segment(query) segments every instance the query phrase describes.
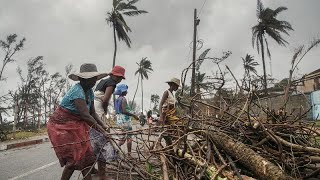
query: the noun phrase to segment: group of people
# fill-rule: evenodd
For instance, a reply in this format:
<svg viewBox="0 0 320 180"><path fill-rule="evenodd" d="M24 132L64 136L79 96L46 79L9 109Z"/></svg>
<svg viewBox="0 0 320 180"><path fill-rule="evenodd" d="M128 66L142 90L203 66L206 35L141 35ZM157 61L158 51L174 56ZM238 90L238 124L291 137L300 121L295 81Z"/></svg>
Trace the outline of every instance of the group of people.
<svg viewBox="0 0 320 180"><path fill-rule="evenodd" d="M95 64L82 64L80 68L80 72L71 74L68 77L72 80L79 82L72 86L62 99L61 103L50 117L47 124L48 135L61 166L64 168L61 178L62 180L69 179L75 170L80 170L85 180L91 180L92 167L96 159L98 166L98 172L99 179L106 179L106 163L110 160L111 152L109 147L111 146L110 135L110 129L105 115L108 113L108 106L112 95L118 95L114 103L114 107L116 114L116 121L118 126L121 130L129 133L120 133L118 144L120 146L127 142L128 157L131 157L132 137L131 131L132 131L131 117L139 119L130 109L126 99L129 87L125 84L119 84L125 77L125 69L120 66L115 66L110 73L99 73ZM169 89L165 91L160 102L160 123L165 124L173 124L177 122L176 111L175 105L176 101L173 91L176 91L180 85L180 79L172 78L168 83ZM100 80L94 91L93 88L98 80ZM108 76L109 78L101 79Z"/></svg>

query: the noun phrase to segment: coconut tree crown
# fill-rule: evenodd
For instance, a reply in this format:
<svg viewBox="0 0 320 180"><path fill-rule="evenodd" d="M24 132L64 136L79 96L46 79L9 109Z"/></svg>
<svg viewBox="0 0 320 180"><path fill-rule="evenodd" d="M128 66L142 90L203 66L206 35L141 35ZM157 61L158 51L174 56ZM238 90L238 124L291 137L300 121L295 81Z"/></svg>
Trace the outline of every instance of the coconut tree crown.
<svg viewBox="0 0 320 180"><path fill-rule="evenodd" d="M293 30L293 29L290 24L286 21L282 21L277 19L277 15L281 12L285 10L287 10L287 8L282 6L277 8L274 10L269 8L265 8L260 0L257 0L257 12L258 24L252 27L252 42L253 48L256 43L256 47L259 54L261 48L261 53L263 69L264 74L263 78L264 82L264 86L265 94L267 94L267 81L266 68L264 56L264 51L266 47L268 57L271 59L271 54L269 49L268 42L265 35L266 34L268 35L273 39L281 46L287 46L285 45L289 43L282 37L281 33L283 33L289 35L288 31Z"/></svg>
<svg viewBox="0 0 320 180"><path fill-rule="evenodd" d="M146 11L142 10L138 10L138 9L134 4L138 2L140 0L133 0L126 2L122 0L113 0L113 7L112 11L107 13L107 17L106 20L108 24L114 28L115 28L116 33L119 41L125 41L126 45L131 48L131 40L128 35L127 33L132 31L131 30L130 28L127 24L124 18L123 19L123 15L130 16L136 16L145 13L149 13Z"/></svg>
<svg viewBox="0 0 320 180"><path fill-rule="evenodd" d="M253 48L256 43L256 47L259 54L261 45L260 43L263 41L266 43L266 47L268 56L271 57L271 55L265 35L266 34L268 35L280 45L285 47L288 43L281 35L281 33L286 33L284 34L289 35L288 31L293 30L293 29L290 23L286 21L279 20L277 19L277 15L281 12L287 10L287 7L282 7L284 6L279 7L274 10L269 8L265 8L260 0L258 0L257 3L257 12L258 24L252 27L252 42Z"/></svg>

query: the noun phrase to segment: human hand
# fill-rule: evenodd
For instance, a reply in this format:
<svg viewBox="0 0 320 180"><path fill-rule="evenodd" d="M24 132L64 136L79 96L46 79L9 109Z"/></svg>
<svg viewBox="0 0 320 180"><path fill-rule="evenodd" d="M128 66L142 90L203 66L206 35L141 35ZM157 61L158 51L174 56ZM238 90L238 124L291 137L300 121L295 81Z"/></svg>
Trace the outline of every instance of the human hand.
<svg viewBox="0 0 320 180"><path fill-rule="evenodd" d="M110 133L110 127L108 127L108 126L104 124L102 127L105 131L106 129L106 132Z"/></svg>
<svg viewBox="0 0 320 180"><path fill-rule="evenodd" d="M104 131L103 134L107 139L111 138L111 135L108 133L110 132Z"/></svg>
<svg viewBox="0 0 320 180"><path fill-rule="evenodd" d="M137 120L139 120L139 117L137 115L133 115L133 117Z"/></svg>

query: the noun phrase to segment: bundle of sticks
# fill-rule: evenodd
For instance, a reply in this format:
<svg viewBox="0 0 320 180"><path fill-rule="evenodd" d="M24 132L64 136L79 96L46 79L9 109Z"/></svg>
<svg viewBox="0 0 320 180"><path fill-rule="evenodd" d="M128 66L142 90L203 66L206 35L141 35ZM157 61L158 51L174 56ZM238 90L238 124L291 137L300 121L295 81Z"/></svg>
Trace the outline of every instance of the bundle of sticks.
<svg viewBox="0 0 320 180"><path fill-rule="evenodd" d="M320 151L319 142L320 132L315 124L304 120L302 116L277 116L277 114L271 114L266 110L262 111L266 113L264 117L256 117L249 114L242 108L237 111L228 110L224 112L223 116L219 116L214 114L209 115L204 112L204 109L209 108L217 109L221 112L220 108L198 101L198 105L193 114L182 117L184 123L179 125L163 126L152 126L141 128L131 132L127 132L135 135L134 140L136 144L133 159L128 159L118 146L119 159L116 161L109 163L109 168L116 172L118 178L123 177L135 179L248 179L320 179ZM170 137L171 142L167 144L164 137ZM123 176L124 173L131 176Z"/></svg>

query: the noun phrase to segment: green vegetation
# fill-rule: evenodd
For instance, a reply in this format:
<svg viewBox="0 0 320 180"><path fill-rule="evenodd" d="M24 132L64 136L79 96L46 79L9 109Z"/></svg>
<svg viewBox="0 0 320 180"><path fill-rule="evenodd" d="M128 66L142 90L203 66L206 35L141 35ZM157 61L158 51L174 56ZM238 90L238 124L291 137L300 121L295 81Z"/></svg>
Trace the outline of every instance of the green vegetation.
<svg viewBox="0 0 320 180"><path fill-rule="evenodd" d="M14 134L12 132L7 135L7 140L16 139L25 139L35 136L43 135L47 134L47 129L45 128L43 128L37 131L22 131L16 132L15 137L14 139Z"/></svg>

